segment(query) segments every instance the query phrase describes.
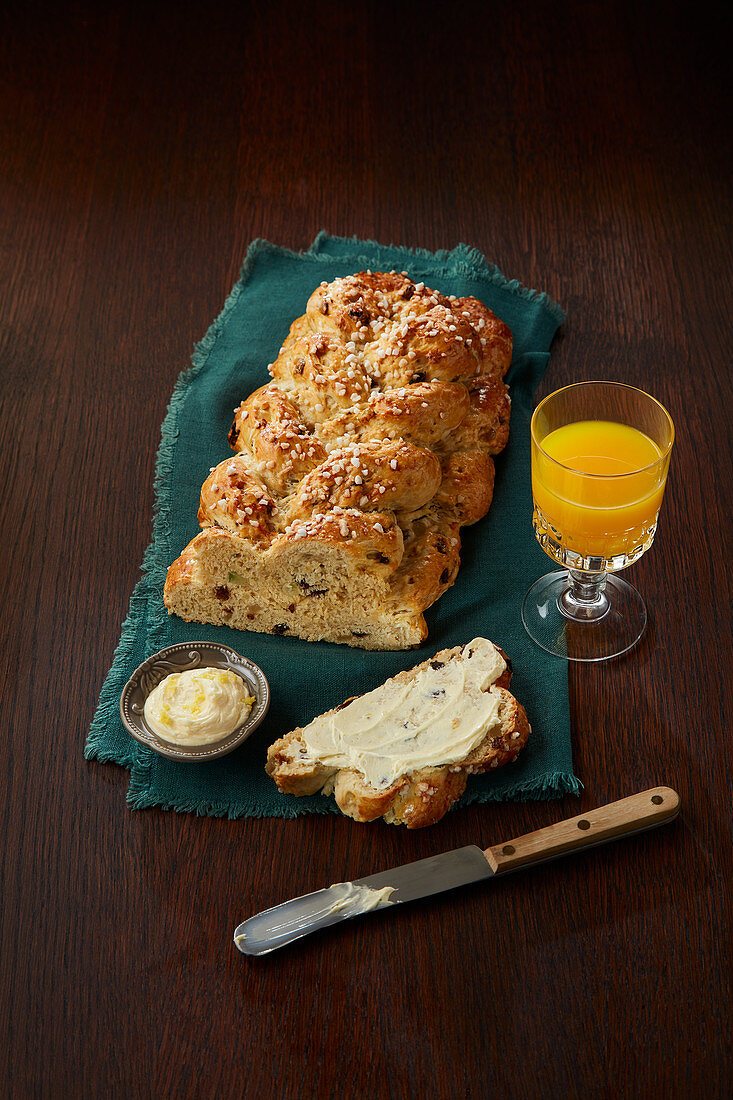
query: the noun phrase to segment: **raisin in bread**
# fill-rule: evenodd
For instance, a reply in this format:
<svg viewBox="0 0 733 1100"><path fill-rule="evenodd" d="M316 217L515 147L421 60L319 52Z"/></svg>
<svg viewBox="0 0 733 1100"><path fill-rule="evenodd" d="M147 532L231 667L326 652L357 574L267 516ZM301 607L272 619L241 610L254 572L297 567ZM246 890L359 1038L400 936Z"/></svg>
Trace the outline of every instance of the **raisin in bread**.
<svg viewBox="0 0 733 1100"><path fill-rule="evenodd" d="M167 609L187 620L348 644L369 649L402 649L417 645L428 635L423 612L454 582L459 568L460 528L483 518L492 500L494 473L492 457L507 444L511 403L503 379L511 361L512 339L510 329L476 298L447 298L402 274L364 272L322 284L309 298L305 315L295 321L271 370L272 381L249 396L237 410L228 440L236 454L213 469L202 487L198 519L203 529L170 567L163 595Z"/></svg>
<svg viewBox="0 0 733 1100"><path fill-rule="evenodd" d="M362 823L383 817L387 822L417 828L436 823L464 792L469 774L488 771L515 759L531 732L524 709L508 691L511 670L503 652L486 639L478 638L466 645L440 651L435 657L392 678L373 691L349 701L284 736L269 748L266 770L283 793L297 795L332 792L342 813Z"/></svg>

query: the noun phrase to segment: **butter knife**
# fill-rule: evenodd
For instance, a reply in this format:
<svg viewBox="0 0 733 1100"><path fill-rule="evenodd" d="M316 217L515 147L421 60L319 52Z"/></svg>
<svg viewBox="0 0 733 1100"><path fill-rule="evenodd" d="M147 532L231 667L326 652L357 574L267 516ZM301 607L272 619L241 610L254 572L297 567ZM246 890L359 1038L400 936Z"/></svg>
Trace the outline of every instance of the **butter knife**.
<svg viewBox="0 0 733 1100"><path fill-rule="evenodd" d="M235 929L234 942L240 951L249 955L262 955L293 942L311 932L376 909L387 908L544 862L656 827L674 819L679 812L680 800L674 789L659 786L483 850L476 846L468 846L433 856L351 882L339 883L280 904L245 920Z"/></svg>

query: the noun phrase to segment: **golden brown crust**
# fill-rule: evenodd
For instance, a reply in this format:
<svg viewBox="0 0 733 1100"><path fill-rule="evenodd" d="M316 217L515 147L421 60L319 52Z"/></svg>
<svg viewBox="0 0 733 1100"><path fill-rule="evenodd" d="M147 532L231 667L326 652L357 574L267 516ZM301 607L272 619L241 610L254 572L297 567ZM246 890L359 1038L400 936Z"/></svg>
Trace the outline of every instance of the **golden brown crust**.
<svg viewBox="0 0 733 1100"><path fill-rule="evenodd" d="M476 375L466 384L470 400L470 408L460 422L447 438L444 444L452 450L484 449L487 453L493 455L498 453L505 447L508 440L511 404L507 388L501 380L494 375Z"/></svg>
<svg viewBox="0 0 733 1100"><path fill-rule="evenodd" d="M487 513L493 496L494 474L494 466L491 457L485 452L478 450L452 452L444 461L442 469L443 473L442 481L434 501L442 509L443 513L462 525L469 525L475 523Z"/></svg>
<svg viewBox="0 0 733 1100"><path fill-rule="evenodd" d="M392 327L378 336L365 352L365 361L373 374L384 386L395 387L435 380L454 381L469 378L479 371L482 361L475 346L476 334L467 322L454 314L451 309L441 305L434 307L425 314L403 321L399 328Z"/></svg>
<svg viewBox="0 0 733 1100"><path fill-rule="evenodd" d="M453 770L445 768L423 769L409 780L395 797L389 811L389 824L403 824L409 829L422 828L436 823L441 819L464 792L467 784L467 773L461 769Z"/></svg>
<svg viewBox="0 0 733 1100"><path fill-rule="evenodd" d="M508 690L511 677L511 664L502 649L498 650L508 665L488 690L500 694L499 723L487 730L483 740L458 764L422 768L399 779L388 787L377 790L371 786L360 772L353 769L331 770L309 756L299 727L273 744L268 751L266 770L281 792L298 796L317 792L332 793L341 812L359 822L367 822L382 817L390 824L403 824L410 829L426 827L439 821L464 792L469 775L490 771L513 761L527 742L531 729L524 709ZM460 660L464 647L459 646L440 651L427 661L394 677L397 682L408 683L430 663Z"/></svg>
<svg viewBox="0 0 733 1100"><path fill-rule="evenodd" d="M199 509L197 518L202 528L217 526L237 533L241 536L265 545L271 541L273 532L272 516L276 509L275 502L262 482L251 474L247 464L241 455L236 455L214 468L202 486Z"/></svg>
<svg viewBox="0 0 733 1100"><path fill-rule="evenodd" d="M367 783L358 771L343 769L337 773L333 787L333 792L336 803L343 814L359 822L371 822L388 813L393 801L406 784L407 780L401 780L382 790L376 790Z"/></svg>
<svg viewBox="0 0 733 1100"><path fill-rule="evenodd" d="M369 648L402 648L420 643L427 630L422 612L454 582L460 563L459 527L480 520L491 504L494 478L493 456L508 439L510 406L503 378L511 359L511 332L475 297L449 298L400 273L362 272L322 284L310 295L305 314L294 321L270 370L273 380L250 395L237 409L228 439L236 455L211 470L202 487L198 517L201 527L225 538L195 539L170 568L164 594L167 609L190 621L225 622L238 628L282 632ZM290 573L302 567L320 602L293 600ZM230 584L230 574L243 579Z"/></svg>
<svg viewBox="0 0 733 1100"><path fill-rule="evenodd" d="M336 506L361 509L365 512L419 508L431 500L442 481L441 463L431 451L399 440L384 442L372 441L353 445L333 451L321 465L301 482L289 509L289 518L309 515L318 510L332 509Z"/></svg>
<svg viewBox="0 0 733 1100"><path fill-rule="evenodd" d="M395 573L392 586L393 599L402 607L418 610L431 605L454 583L460 566L458 525L437 527L427 518L415 520L406 530L403 556Z"/></svg>
<svg viewBox="0 0 733 1100"><path fill-rule="evenodd" d="M274 493L284 493L325 458L325 451L321 443L314 438L299 416L297 406L271 384L254 392L238 409L228 438L233 449L241 453L248 465Z"/></svg>
<svg viewBox="0 0 733 1100"><path fill-rule="evenodd" d="M507 373L511 362L513 340L510 328L481 302L474 297L452 299L452 308L468 321L478 334L480 354L484 372L493 374L501 378Z"/></svg>
<svg viewBox="0 0 733 1100"><path fill-rule="evenodd" d="M302 750L299 743L286 735L270 746L265 768L268 776L277 777L276 781L279 789L283 792L302 796L317 793L336 773L335 769L329 769L323 765L310 762L306 765L302 760Z"/></svg>
<svg viewBox="0 0 733 1100"><path fill-rule="evenodd" d="M318 427L317 434L328 450L351 442L393 440L401 439L430 447L436 446L459 425L469 412L471 401L467 385L453 382L431 381L384 391L376 390L370 395L366 404L338 414Z"/></svg>

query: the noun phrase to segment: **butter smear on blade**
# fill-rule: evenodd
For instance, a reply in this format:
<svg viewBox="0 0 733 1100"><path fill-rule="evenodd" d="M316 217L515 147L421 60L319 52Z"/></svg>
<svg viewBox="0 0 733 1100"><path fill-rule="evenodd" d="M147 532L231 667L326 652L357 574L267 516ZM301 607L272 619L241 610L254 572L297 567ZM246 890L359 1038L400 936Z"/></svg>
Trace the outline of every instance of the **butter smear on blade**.
<svg viewBox="0 0 733 1100"><path fill-rule="evenodd" d="M325 913L339 913L346 917L365 913L393 903L390 899L396 888L388 886L380 889L375 889L351 882L333 885L324 892L333 897Z"/></svg>
<svg viewBox="0 0 733 1100"><path fill-rule="evenodd" d="M309 756L332 768L359 770L373 788L386 788L401 776L425 767L447 765L464 760L491 728L499 723L500 694L490 689L507 666L497 648L486 639L478 638L465 645L460 660L432 661L410 678L394 678L337 711L317 718L303 729L302 735Z"/></svg>
<svg viewBox="0 0 733 1100"><path fill-rule="evenodd" d="M245 721L255 700L240 677L230 670L207 667L170 674L149 694L144 707L144 718L151 730L166 741L193 746L212 743L231 733Z"/></svg>

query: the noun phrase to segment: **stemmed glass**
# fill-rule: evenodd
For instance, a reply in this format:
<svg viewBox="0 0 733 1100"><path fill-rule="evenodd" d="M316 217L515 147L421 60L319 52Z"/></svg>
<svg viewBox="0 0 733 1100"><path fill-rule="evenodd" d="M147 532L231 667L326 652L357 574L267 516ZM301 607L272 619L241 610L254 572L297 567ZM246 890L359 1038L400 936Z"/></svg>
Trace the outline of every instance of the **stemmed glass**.
<svg viewBox="0 0 733 1100"><path fill-rule="evenodd" d="M526 592L521 615L527 632L542 649L568 660L599 662L630 650L644 632L648 614L639 592L614 574L635 562L650 547L655 535L674 438L673 420L661 404L643 391L620 383L592 381L570 385L546 397L535 410L531 423L532 484L534 505L533 522L536 537L547 554L565 569L542 577Z"/></svg>

